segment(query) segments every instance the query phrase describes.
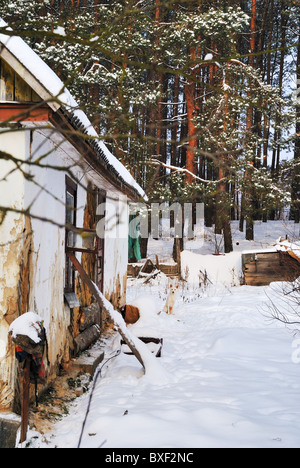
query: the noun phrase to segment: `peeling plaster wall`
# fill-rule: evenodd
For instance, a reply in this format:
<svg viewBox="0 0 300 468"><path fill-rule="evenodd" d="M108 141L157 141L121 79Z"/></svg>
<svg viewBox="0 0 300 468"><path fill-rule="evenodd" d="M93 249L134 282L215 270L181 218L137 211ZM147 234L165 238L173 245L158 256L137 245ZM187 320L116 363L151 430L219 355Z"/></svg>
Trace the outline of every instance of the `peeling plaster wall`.
<svg viewBox="0 0 300 468"><path fill-rule="evenodd" d="M9 212L0 226L0 409L8 409L10 406L14 397L14 381L16 373L15 360L12 346L8 338L8 331L10 323L20 314L19 288L20 284L21 267L23 259L23 248L26 238L24 217L22 214ZM23 210L24 204L24 178L19 170L11 172L16 166L12 163L0 159L0 205L5 206L10 206L17 210ZM0 150L8 153L21 160L25 160L29 152L29 132L14 132L1 135L0 144Z"/></svg>
<svg viewBox="0 0 300 468"><path fill-rule="evenodd" d="M124 306L126 302L126 287L127 277L128 255L128 209L126 197L121 196L117 199L107 197L106 208L106 216L107 222L105 236L105 250L104 273L104 294L107 299L111 301L115 308L119 308ZM118 226L116 220L120 220Z"/></svg>
<svg viewBox="0 0 300 468"><path fill-rule="evenodd" d="M59 150L50 139L45 139L45 135L39 131L34 131L32 137L31 155L35 158L47 154L46 164L52 168L37 168L31 169L43 190L29 182L25 182L25 205L31 204L34 199L31 213L46 218L52 222L43 222L32 218L33 238L32 267L32 279L31 283L29 309L43 317L47 331L47 335L49 347L49 359L54 374L58 365L69 360L69 342L70 310L64 303L65 248L65 231L64 227L65 221L65 179L66 173L57 168L73 166L72 171L75 177L81 179L83 175L79 168L74 166L74 162L70 160L69 154L64 152L62 146ZM78 223L82 223L83 211L86 195L84 188L78 187L78 211L77 215Z"/></svg>
<svg viewBox="0 0 300 468"><path fill-rule="evenodd" d="M49 346L50 376L54 376L60 364L69 360L72 346L71 327L71 311L64 301L65 247L65 229L54 224L65 225L65 181L66 171L57 169L67 168L83 186L78 185L77 216L77 226L83 226L85 207L87 203L87 193L85 189L89 182L106 191L108 199L108 209L107 216L111 227L116 226L116 219L120 218L122 223L116 235L110 227L105 235L104 266L104 294L117 308L125 305L128 251L128 214L126 198L88 166L83 164L78 152L67 142L62 142L58 134L50 130L34 129L30 127L22 132L1 136L0 149L23 159L31 158L35 160L41 156L48 155L41 163L52 168L42 168L30 165L25 166L26 171L31 173L38 185L24 179L18 170L5 181L0 182L0 204L21 209L32 204L31 214L51 220L55 223L43 222L32 217L29 226L23 215L9 214L0 228L0 244L5 244L0 250L0 353L5 347L6 357L0 355L0 410L10 407L12 403L16 364L12 346L8 341L8 324L22 312L34 311L44 319ZM9 171L9 166L0 161L0 175ZM24 228L33 230L30 242L24 236ZM21 237L18 243L7 244ZM77 258L81 262L81 254L77 253ZM22 265L26 265L22 276Z"/></svg>

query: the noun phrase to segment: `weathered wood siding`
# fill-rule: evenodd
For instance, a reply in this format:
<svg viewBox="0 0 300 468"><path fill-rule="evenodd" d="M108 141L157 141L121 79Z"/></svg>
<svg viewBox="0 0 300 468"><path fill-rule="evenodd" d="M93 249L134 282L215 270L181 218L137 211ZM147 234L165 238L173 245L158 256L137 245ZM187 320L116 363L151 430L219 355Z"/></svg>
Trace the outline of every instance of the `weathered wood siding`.
<svg viewBox="0 0 300 468"><path fill-rule="evenodd" d="M6 101L29 102L39 102L42 100L21 77L2 59L0 59L0 101Z"/></svg>
<svg viewBox="0 0 300 468"><path fill-rule="evenodd" d="M300 263L290 257L287 253L277 252L267 252L263 253L255 253L243 254L242 259L243 265L244 281L245 285L258 286L263 286L268 285L272 282L281 281L292 281L300 276Z"/></svg>

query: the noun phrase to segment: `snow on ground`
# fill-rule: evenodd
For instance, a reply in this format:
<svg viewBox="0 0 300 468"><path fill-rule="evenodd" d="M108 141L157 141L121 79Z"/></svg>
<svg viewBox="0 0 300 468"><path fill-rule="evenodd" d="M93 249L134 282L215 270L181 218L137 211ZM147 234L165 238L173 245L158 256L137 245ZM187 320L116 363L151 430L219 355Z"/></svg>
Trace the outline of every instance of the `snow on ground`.
<svg viewBox="0 0 300 468"><path fill-rule="evenodd" d="M288 237L294 247L295 252L299 252L299 244L295 244L299 239L299 226L292 222L286 221L269 221L268 223L258 222L255 223L255 241L245 241L245 234L239 231L239 222L235 220L232 224L233 247L234 251L230 254L224 255L223 239L221 235L215 235L212 228L205 228L204 231L200 230L199 237L191 241L185 241L184 251L182 254L182 275L185 280L193 284L198 284L202 282L204 277L207 277L207 282L215 284L220 283L229 287L236 286L240 284L243 275L242 270L242 253L261 250L266 251L276 251L278 248L278 239ZM171 263L173 244L171 237L157 240L151 239L149 243L150 257L155 262L155 254L158 254L161 263Z"/></svg>
<svg viewBox="0 0 300 468"><path fill-rule="evenodd" d="M234 252L240 252L244 251L270 248L275 246L279 237L284 237L288 235L291 241L299 238L299 226L292 222L283 220L281 221L268 221L267 223L259 222L255 222L255 241L245 241L245 233L239 232L239 221L232 221L232 231ZM215 235L212 228L204 228L203 232L200 228L199 238L185 243L185 250L204 255L209 255L223 252L223 241L221 235ZM155 260L155 254L159 255L159 259L168 261L172 254L173 242L168 236L163 239L155 240L151 239L149 242L149 248L150 252L149 257Z"/></svg>
<svg viewBox="0 0 300 468"><path fill-rule="evenodd" d="M274 284L268 287L229 287L219 282L210 285L206 288L188 282L180 284L174 315L157 314L146 311L142 325L164 339L162 358L157 358L162 369L173 377L163 385L154 384L144 376L141 366L134 356L121 354L107 363L96 386L82 441L82 447L91 448L102 446L106 448L167 448L240 447L288 448L300 446L300 366L294 358L296 353L294 332L271 318L270 306L272 298L278 304ZM32 443L32 447L51 448L76 447L78 442L89 398L87 394L77 399L67 416L57 423L52 432L36 438ZM135 300L142 294L149 294L161 311L167 297L169 281L163 274L146 285L142 284L143 279L129 281L128 302ZM110 343L106 357L114 356L119 348L119 341L116 337ZM274 230L267 242L269 246L282 234ZM138 324L131 326L132 332L139 334ZM281 291L281 285L277 283L277 291Z"/></svg>
<svg viewBox="0 0 300 468"><path fill-rule="evenodd" d="M268 302L266 292L270 292L270 288L243 287L223 293L194 300L184 302L180 296L175 316L160 315L155 318L156 330L164 339L163 355L160 359L161 366L174 376L174 381L164 386L153 385L143 375L141 367L135 357L122 354L108 364L108 368L97 385L83 438L82 447L98 447L105 441L104 448L130 448L255 447L299 447L300 425L300 394L299 365L294 364L292 358L292 335L284 326L265 317L266 310L262 306ZM53 436L46 435L49 444L39 441L40 447L76 447L88 401L87 396L81 396L71 412L56 427ZM152 296L162 303L157 287L152 289ZM117 348L116 343L108 355L113 355Z"/></svg>

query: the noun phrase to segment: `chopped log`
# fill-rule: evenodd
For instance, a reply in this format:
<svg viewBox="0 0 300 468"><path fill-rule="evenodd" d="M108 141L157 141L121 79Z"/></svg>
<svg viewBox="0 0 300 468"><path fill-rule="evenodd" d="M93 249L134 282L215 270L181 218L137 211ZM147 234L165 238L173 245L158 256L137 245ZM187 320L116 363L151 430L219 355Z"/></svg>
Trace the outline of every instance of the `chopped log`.
<svg viewBox="0 0 300 468"><path fill-rule="evenodd" d="M78 335L75 339L76 351L79 352L83 351L87 349L100 337L101 331L100 327L97 325L92 325L92 326L88 328Z"/></svg>
<svg viewBox="0 0 300 468"><path fill-rule="evenodd" d="M94 303L90 306L81 308L81 312L80 325L79 329L81 333L82 332L93 325L99 325L100 327L100 315L101 315L98 303Z"/></svg>

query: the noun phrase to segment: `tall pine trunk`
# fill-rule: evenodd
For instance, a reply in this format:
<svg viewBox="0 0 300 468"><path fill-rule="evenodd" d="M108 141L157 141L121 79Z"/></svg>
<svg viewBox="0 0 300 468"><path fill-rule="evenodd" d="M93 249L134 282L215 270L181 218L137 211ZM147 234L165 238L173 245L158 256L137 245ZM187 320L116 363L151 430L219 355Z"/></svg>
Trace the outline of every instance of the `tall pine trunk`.
<svg viewBox="0 0 300 468"><path fill-rule="evenodd" d="M254 240L254 205L253 192L252 171L246 162L247 165L245 171L246 184L245 185L246 189L246 193L245 197L246 201L245 206L246 234L246 240ZM251 23L250 44L250 48L249 65L253 67L255 63L254 56L255 51L256 47L256 28L257 0L252 0L251 9ZM252 132L253 120L253 108L249 107L247 115L247 120L246 124L249 137ZM254 166L254 162L253 159L250 163L251 166Z"/></svg>
<svg viewBox="0 0 300 468"><path fill-rule="evenodd" d="M297 90L296 113L296 135L294 150L294 167L293 171L292 192L291 218L295 220L295 224L300 222L300 18L299 20L299 37L297 57L297 68L296 72L297 78Z"/></svg>

